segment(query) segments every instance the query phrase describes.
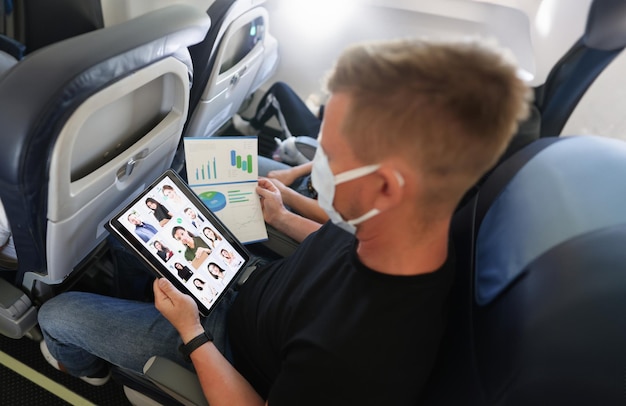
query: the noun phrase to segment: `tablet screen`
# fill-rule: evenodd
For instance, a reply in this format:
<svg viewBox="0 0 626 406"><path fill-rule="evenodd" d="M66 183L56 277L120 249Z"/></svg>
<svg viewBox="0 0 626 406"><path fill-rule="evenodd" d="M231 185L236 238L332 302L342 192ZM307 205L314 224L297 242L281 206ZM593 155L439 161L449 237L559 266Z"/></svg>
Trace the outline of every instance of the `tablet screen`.
<svg viewBox="0 0 626 406"><path fill-rule="evenodd" d="M250 256L244 247L213 213L206 207L182 179L173 170L168 170L127 206L109 221L107 228L145 261L147 265L159 275L165 277L182 291L190 295L196 300L201 314L205 317L219 300L225 290L233 283L248 264Z"/></svg>

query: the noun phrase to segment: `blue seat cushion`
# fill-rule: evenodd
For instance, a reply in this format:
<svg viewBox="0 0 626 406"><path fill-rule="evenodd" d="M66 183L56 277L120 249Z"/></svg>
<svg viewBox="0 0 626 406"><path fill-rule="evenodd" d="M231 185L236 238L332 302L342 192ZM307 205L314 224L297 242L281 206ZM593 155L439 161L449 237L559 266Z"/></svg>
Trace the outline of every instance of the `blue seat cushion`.
<svg viewBox="0 0 626 406"><path fill-rule="evenodd" d="M534 156L512 179L493 203L484 218L477 235L475 270L475 299L478 305L487 305L519 277L533 260L556 245L582 234L626 222L626 143L620 140L590 136L574 136L551 145Z"/></svg>

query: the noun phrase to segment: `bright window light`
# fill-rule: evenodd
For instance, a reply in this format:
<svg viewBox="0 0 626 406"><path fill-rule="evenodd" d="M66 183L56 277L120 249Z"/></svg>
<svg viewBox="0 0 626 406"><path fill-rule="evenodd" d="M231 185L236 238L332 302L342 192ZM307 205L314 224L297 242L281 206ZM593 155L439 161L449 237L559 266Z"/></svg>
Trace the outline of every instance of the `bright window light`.
<svg viewBox="0 0 626 406"><path fill-rule="evenodd" d="M555 11L558 6L558 2L549 0L541 3L537 11L535 19L535 23L536 29L539 35L543 37L548 37L552 32L553 26L553 22L555 18Z"/></svg>
<svg viewBox="0 0 626 406"><path fill-rule="evenodd" d="M287 18L293 29L297 29L306 34L316 35L316 37L325 36L334 32L351 17L354 11L357 0L283 0L281 3L281 10L283 18Z"/></svg>

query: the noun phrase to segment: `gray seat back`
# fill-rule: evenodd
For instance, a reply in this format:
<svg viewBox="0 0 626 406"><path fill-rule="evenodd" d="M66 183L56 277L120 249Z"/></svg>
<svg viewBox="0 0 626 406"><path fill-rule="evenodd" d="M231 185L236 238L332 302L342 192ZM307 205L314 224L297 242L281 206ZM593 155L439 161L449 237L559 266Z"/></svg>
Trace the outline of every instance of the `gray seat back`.
<svg viewBox="0 0 626 406"><path fill-rule="evenodd" d="M205 13L193 7L178 5L159 10L118 25L90 32L43 48L25 58L0 79L0 114L3 148L0 152L0 196L10 220L18 255L18 282L31 291L35 279L47 284L61 283L106 236L103 225L107 217L171 164L187 115L191 62L186 48L204 38L211 22Z"/></svg>
<svg viewBox="0 0 626 406"><path fill-rule="evenodd" d="M207 11L215 23L205 41L190 48L191 53L197 73L192 90L189 121L185 130L185 136L210 136L215 134L241 107L246 99L274 74L278 61L278 53L277 40L269 33L269 16L261 1L253 5L249 2L238 0L216 0Z"/></svg>

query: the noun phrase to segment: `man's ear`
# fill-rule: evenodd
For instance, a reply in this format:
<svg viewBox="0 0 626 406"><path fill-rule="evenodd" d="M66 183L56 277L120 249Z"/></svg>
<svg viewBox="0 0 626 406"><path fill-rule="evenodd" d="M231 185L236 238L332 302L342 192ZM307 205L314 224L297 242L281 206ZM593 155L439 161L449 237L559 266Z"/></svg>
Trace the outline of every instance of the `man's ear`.
<svg viewBox="0 0 626 406"><path fill-rule="evenodd" d="M374 207L382 211L392 209L400 204L406 196L406 182L405 177L399 169L391 165L383 165L378 169L377 173L382 179L380 186L380 192L374 203Z"/></svg>

